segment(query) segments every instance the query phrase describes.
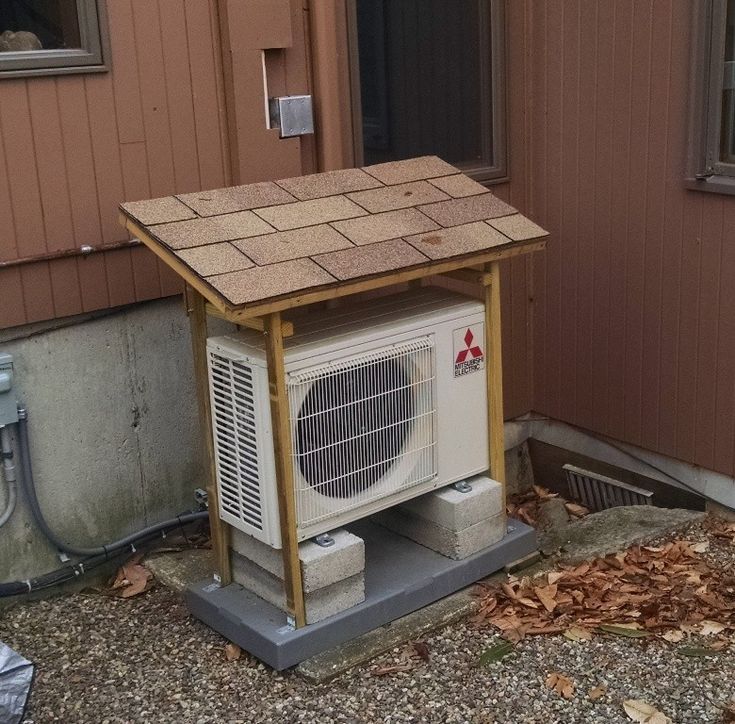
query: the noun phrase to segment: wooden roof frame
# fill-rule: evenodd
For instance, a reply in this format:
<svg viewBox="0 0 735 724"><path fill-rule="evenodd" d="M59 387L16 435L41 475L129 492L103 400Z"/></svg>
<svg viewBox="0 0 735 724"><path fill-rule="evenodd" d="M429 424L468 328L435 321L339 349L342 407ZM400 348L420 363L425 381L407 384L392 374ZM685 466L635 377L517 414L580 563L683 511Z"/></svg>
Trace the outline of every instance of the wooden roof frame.
<svg viewBox="0 0 735 724"><path fill-rule="evenodd" d="M190 321L199 412L204 438L212 545L216 555L217 578L223 586L232 581L228 525L220 519L212 434L212 413L208 379L207 350L207 317L213 316L260 331L264 336L267 361L274 446L287 613L289 622L297 628L306 624L305 604L299 555L292 461L292 443L285 369L284 340L294 333L293 324L281 317L283 311L317 303L441 275L480 285L484 290L489 472L492 478L501 483L505 498L500 289L500 261L541 250L547 245L545 239L540 237L514 241L459 255L427 260L415 265L297 290L260 300L234 305L127 212L121 211L119 221L133 236L139 239L186 283L186 306Z"/></svg>

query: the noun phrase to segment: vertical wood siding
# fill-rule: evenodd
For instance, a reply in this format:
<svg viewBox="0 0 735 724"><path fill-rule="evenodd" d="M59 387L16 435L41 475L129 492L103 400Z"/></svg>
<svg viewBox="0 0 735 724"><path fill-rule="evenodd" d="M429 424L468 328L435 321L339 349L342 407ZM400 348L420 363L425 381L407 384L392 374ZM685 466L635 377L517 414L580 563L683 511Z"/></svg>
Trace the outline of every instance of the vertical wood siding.
<svg viewBox="0 0 735 724"><path fill-rule="evenodd" d="M22 79L0 79L0 255L2 261L75 248L124 241L127 233L117 224L117 205L123 201L225 185L227 160L221 141L223 112L218 101L217 43L215 0L107 0L111 54L111 72ZM144 248L134 248L0 269L0 328L154 298L178 291L180 282Z"/></svg>
<svg viewBox="0 0 735 724"><path fill-rule="evenodd" d="M528 213L553 233L547 252L533 261L534 314L533 319L534 384L533 407L541 413L650 449L729 474L735 473L735 197L685 190L683 184L688 138L691 12L689 0L612 0L598 4L577 0L528 0L524 4L531 14L529 34L531 84L529 96L531 170L528 180Z"/></svg>

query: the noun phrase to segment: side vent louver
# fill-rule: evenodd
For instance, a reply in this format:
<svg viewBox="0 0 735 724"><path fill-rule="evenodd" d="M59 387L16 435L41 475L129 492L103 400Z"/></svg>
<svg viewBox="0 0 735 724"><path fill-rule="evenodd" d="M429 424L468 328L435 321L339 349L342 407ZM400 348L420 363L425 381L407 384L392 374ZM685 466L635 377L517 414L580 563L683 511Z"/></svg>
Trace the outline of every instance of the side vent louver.
<svg viewBox="0 0 735 724"><path fill-rule="evenodd" d="M220 504L223 511L259 530L263 530L263 517L261 493L261 478L258 454L253 377L252 369L241 362L231 360L214 353L210 353L210 365L213 407L212 411L215 453L220 487Z"/></svg>
<svg viewBox="0 0 735 724"><path fill-rule="evenodd" d="M599 511L613 507L637 505L652 505L653 492L568 464L563 466L566 473L571 495L576 500L592 511Z"/></svg>

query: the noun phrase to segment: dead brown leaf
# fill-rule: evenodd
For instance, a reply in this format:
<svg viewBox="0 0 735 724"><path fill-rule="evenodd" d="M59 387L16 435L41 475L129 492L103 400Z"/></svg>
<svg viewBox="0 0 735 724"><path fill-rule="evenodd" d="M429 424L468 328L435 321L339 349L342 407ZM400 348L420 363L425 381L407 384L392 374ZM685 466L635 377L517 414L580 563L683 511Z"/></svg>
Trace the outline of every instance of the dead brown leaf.
<svg viewBox="0 0 735 724"><path fill-rule="evenodd" d="M554 570L534 579L510 577L502 585L490 584L483 587L478 615L501 630L504 639L518 641L529 635L569 631L574 625L588 630L612 624L618 629L637 629L644 633L654 633L673 643L683 640L684 635L704 633L711 636L735 629L735 577L724 569L712 566L697 551L703 546L684 540L673 540L661 546L634 546L622 552L576 565L560 565Z"/></svg>
<svg viewBox="0 0 735 724"><path fill-rule="evenodd" d="M600 685L593 688L588 692L588 696L591 700L595 701L599 699L607 693L607 687L603 685Z"/></svg>
<svg viewBox="0 0 735 724"><path fill-rule="evenodd" d="M673 721L651 705L641 700L631 700L624 701L623 706L626 713L631 720L643 724L673 724Z"/></svg>
<svg viewBox="0 0 735 724"><path fill-rule="evenodd" d="M576 518L581 518L589 514L590 510L584 506L571 502L566 502L565 507L568 513Z"/></svg>
<svg viewBox="0 0 735 724"><path fill-rule="evenodd" d="M557 605L556 596L557 596L558 588L556 584L552 584L545 587L534 587L534 592L541 603L548 612L553 612Z"/></svg>
<svg viewBox="0 0 735 724"><path fill-rule="evenodd" d="M567 699L571 699L574 695L574 683L566 676L557 672L552 672L547 678L545 683L548 688Z"/></svg>
<svg viewBox="0 0 735 724"><path fill-rule="evenodd" d="M149 583L153 577L152 572L139 563L144 555L139 552L119 568L110 588L112 593L123 598L129 598L141 594L149 587Z"/></svg>
<svg viewBox="0 0 735 724"><path fill-rule="evenodd" d="M547 500L547 499L559 497L559 493L553 493L546 488L538 485L533 485L532 487L537 497L541 500Z"/></svg>
<svg viewBox="0 0 735 724"><path fill-rule="evenodd" d="M371 671L371 676L381 676L388 675L393 673L404 672L408 671L414 668L413 664L406 663L404 664L398 664L389 666L379 667Z"/></svg>
<svg viewBox="0 0 735 724"><path fill-rule="evenodd" d="M242 651L240 646L232 642L228 642L225 646L225 657L228 662L236 661L236 660L240 659Z"/></svg>
<svg viewBox="0 0 735 724"><path fill-rule="evenodd" d="M430 661L430 651L428 646L425 642L421 641L413 642L413 647L415 652L423 661L428 662Z"/></svg>
<svg viewBox="0 0 735 724"><path fill-rule="evenodd" d="M714 621L708 620L704 620L701 624L700 633L705 636L714 635L718 634L725 630L726 626L721 623Z"/></svg>
<svg viewBox="0 0 735 724"><path fill-rule="evenodd" d="M735 724L735 700L731 700L723 709L722 714L722 724Z"/></svg>
<svg viewBox="0 0 735 724"><path fill-rule="evenodd" d="M592 640L593 636L593 633L587 629L577 626L572 626L564 632L565 637L573 641L579 642Z"/></svg>

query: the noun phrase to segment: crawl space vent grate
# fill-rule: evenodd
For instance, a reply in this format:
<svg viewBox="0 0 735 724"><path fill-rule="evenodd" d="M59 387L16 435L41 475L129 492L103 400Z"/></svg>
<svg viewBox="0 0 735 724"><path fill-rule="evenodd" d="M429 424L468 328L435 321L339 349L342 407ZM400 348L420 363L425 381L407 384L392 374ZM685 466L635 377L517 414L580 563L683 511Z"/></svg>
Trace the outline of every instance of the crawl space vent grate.
<svg viewBox="0 0 735 724"><path fill-rule="evenodd" d="M563 466L567 479L571 496L593 512L615 507L652 504L653 492L568 464Z"/></svg>

